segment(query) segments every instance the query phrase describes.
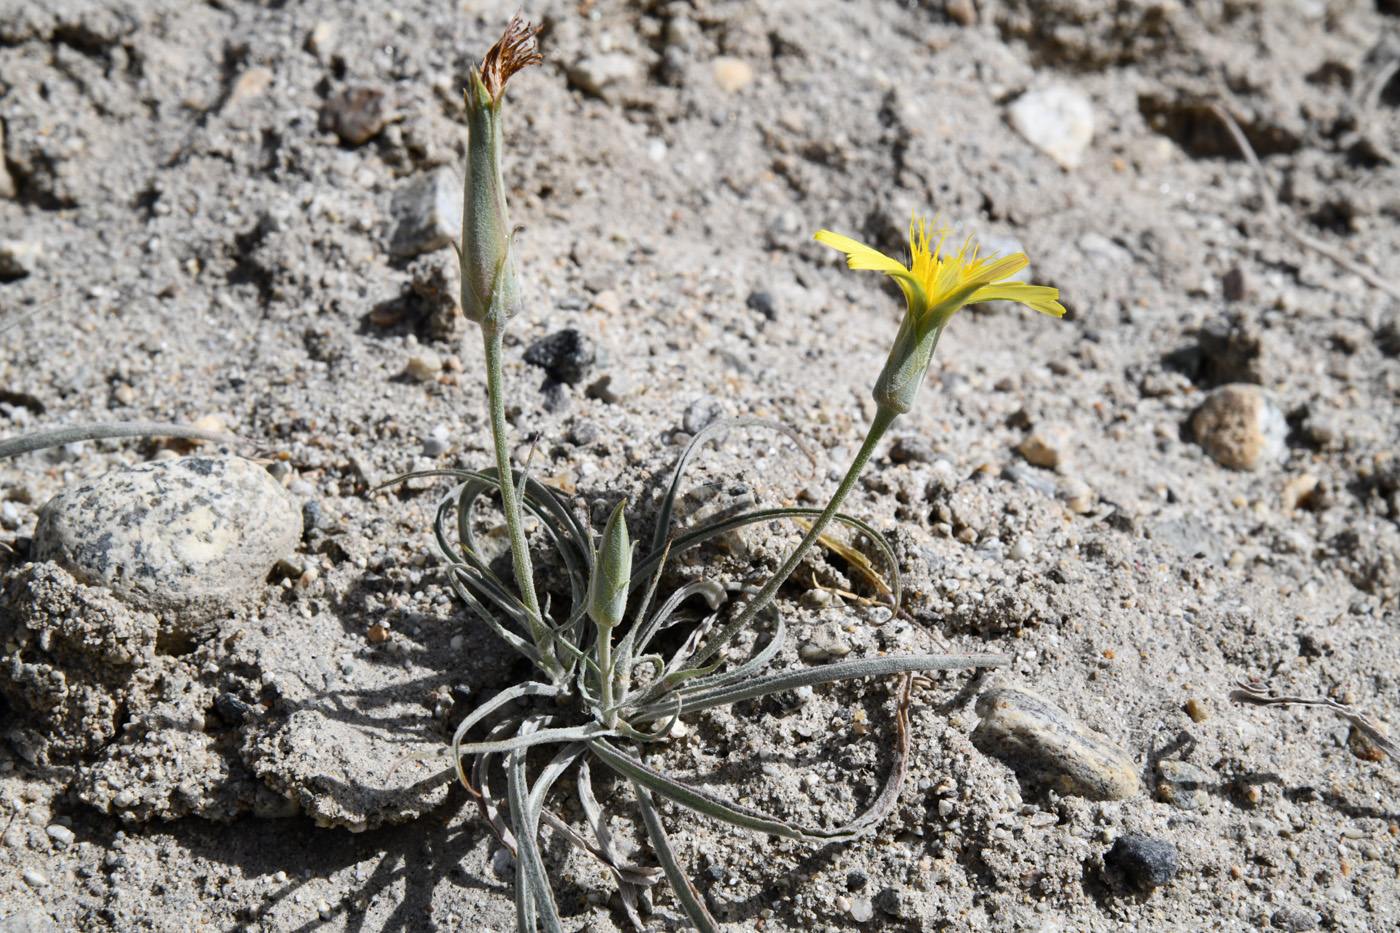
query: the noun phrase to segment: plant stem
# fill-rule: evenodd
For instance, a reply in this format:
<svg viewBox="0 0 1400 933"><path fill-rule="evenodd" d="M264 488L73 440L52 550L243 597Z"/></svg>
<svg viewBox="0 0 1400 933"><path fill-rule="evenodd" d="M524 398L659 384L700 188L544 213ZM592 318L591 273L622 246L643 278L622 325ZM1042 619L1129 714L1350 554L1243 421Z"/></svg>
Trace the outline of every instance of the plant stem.
<svg viewBox="0 0 1400 933"><path fill-rule="evenodd" d="M503 510L509 535L514 573L522 602L528 616L532 638L548 668L551 675L562 675L563 669L557 662L551 636L543 622L533 581L533 569L525 536L522 509L513 479L514 475L510 462L504 406L502 358L502 332L496 327L483 326L483 334L491 424Z"/></svg>
<svg viewBox="0 0 1400 933"><path fill-rule="evenodd" d="M803 539L736 620L730 623L713 639L687 662L694 667L701 666L737 633L752 623L753 619L772 601L777 591L820 537L837 512L867 464L876 446L900 412L881 404L867 432L865 439L838 488L819 517L815 521Z"/></svg>
<svg viewBox="0 0 1400 933"><path fill-rule="evenodd" d="M615 709L615 686L612 638L613 631L612 627L598 626L598 664L600 671L600 684L602 707L607 713L605 725L610 728L616 727L618 715Z"/></svg>

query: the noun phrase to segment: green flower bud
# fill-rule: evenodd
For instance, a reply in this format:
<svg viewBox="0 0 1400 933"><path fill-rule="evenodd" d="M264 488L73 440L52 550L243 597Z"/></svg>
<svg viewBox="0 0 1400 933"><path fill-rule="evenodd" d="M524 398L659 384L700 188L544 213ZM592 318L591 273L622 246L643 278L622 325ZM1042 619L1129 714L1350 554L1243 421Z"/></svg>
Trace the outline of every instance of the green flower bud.
<svg viewBox="0 0 1400 933"><path fill-rule="evenodd" d="M504 35L488 52L480 69L472 70L464 96L470 133L465 184L461 254L461 302L464 316L488 330L500 330L520 309L520 293L513 249L514 230L509 223L502 172L502 107L505 85L511 75L525 67L543 62L533 40L538 30L513 18Z"/></svg>
<svg viewBox="0 0 1400 933"><path fill-rule="evenodd" d="M602 637L607 637L606 633L620 624L624 615L629 594L633 551L623 515L625 500L616 507L603 531L601 548L596 557L589 586L589 600L588 613L600 630L604 630Z"/></svg>

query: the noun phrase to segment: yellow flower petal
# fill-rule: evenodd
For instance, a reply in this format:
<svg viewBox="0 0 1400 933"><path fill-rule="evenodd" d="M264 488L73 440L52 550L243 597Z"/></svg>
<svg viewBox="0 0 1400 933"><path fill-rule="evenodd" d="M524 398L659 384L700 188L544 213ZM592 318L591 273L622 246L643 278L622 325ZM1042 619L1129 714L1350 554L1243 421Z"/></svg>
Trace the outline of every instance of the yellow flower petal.
<svg viewBox="0 0 1400 933"><path fill-rule="evenodd" d="M1007 300L1023 303L1040 312L1061 318L1065 313L1065 309L1057 300L1058 290L1051 287L1030 285L1017 282L1005 282L980 288L971 298L971 302Z"/></svg>
<svg viewBox="0 0 1400 933"><path fill-rule="evenodd" d="M990 264L978 270L978 277L989 283L998 282L1011 276L1025 268L1030 263L1024 253L1017 253L1003 258L983 260Z"/></svg>
<svg viewBox="0 0 1400 933"><path fill-rule="evenodd" d="M850 238L825 230L815 233L815 239L845 253L848 258L849 268L857 270L871 270L892 273L909 271L903 264L872 248Z"/></svg>

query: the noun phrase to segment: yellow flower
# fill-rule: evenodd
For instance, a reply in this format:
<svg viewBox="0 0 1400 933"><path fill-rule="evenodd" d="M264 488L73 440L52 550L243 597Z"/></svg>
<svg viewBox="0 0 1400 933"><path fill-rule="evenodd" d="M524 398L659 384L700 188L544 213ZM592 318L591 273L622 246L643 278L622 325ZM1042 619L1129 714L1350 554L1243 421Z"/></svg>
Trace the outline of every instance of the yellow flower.
<svg viewBox="0 0 1400 933"><path fill-rule="evenodd" d="M893 277L904 292L910 313L925 327L943 323L964 305L981 301L1008 300L1024 303L1038 311L1058 317L1066 313L1054 288L1002 281L1029 265L1025 254L979 258L970 237L955 257L939 258L949 229L930 230L924 221L914 218L910 225L910 247L912 262L910 267L848 237L822 230L814 238L845 253L851 269L881 271ZM931 236L937 236L937 243L930 249Z"/></svg>
<svg viewBox="0 0 1400 933"><path fill-rule="evenodd" d="M931 230L923 220L912 218L910 228L911 262L909 266L853 239L823 229L814 238L845 253L851 269L880 271L892 277L904 292L908 306L892 351L872 393L878 404L895 414L909 411L926 374L928 364L945 324L961 307L974 302L1002 300L1019 301L1041 312L1059 317L1065 313L1055 288L1003 281L1029 264L1025 254L979 258L970 236L955 256L940 256L948 229ZM931 237L938 237L931 249Z"/></svg>

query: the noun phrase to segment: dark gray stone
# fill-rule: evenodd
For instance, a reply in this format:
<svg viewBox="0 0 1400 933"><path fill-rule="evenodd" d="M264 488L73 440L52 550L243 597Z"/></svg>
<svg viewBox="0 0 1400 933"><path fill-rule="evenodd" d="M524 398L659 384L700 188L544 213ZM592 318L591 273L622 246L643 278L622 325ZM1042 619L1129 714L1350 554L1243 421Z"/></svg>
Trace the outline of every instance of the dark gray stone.
<svg viewBox="0 0 1400 933"><path fill-rule="evenodd" d="M1180 859L1176 846L1169 842L1151 837L1131 834L1119 837L1104 857L1105 865L1121 873L1125 881L1143 891L1147 891L1167 883L1176 875L1180 867Z"/></svg>
<svg viewBox="0 0 1400 933"><path fill-rule="evenodd" d="M925 438L919 435L905 435L896 439L889 449L889 459L895 463L926 463L931 462L936 458L936 453L931 443Z"/></svg>
<svg viewBox="0 0 1400 933"><path fill-rule="evenodd" d="M596 359L593 342L571 327L535 341L524 353L525 362L544 369L550 378L562 383L575 384L586 378Z"/></svg>
<svg viewBox="0 0 1400 933"><path fill-rule="evenodd" d="M1199 328L1197 338L1201 355L1201 373L1208 385L1215 386L1230 383L1263 384L1266 378L1265 340L1257 318L1240 314L1210 318Z"/></svg>
<svg viewBox="0 0 1400 933"><path fill-rule="evenodd" d="M778 310L776 300L771 292L761 291L751 293L746 300L747 307L759 313L769 321L775 321L778 316Z"/></svg>

